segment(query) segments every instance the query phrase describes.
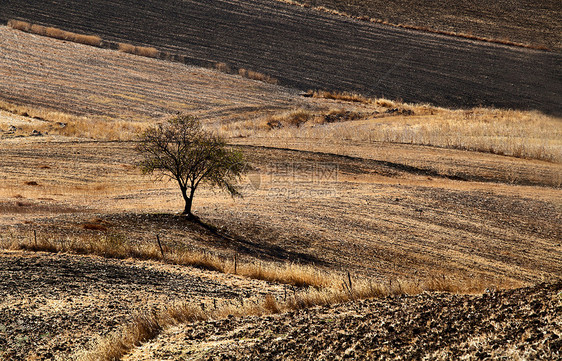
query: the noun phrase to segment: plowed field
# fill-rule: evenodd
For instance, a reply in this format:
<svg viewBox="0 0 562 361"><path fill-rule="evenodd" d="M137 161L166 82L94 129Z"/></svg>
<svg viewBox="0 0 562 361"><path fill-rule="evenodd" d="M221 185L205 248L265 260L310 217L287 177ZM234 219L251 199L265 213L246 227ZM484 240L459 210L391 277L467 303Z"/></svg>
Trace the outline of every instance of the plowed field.
<svg viewBox="0 0 562 361"><path fill-rule="evenodd" d="M557 114L562 112L560 97L562 90L560 61L562 54L499 45L425 33L358 21L270 0L175 1L169 0L142 2L130 0L63 1L7 0L0 5L0 20L20 19L82 33L92 33L108 40L153 46L159 49L186 55L195 64L209 64L219 61L271 75L286 85L306 90L320 88L352 91L390 98L401 98L409 102L429 102L444 106L461 107L483 105L535 109Z"/></svg>

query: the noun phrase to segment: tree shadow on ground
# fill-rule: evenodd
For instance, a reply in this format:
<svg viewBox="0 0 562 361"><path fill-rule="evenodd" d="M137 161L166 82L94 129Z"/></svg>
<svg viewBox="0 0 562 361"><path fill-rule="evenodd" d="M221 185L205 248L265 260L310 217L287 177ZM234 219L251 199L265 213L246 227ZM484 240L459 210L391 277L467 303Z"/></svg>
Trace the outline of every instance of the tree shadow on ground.
<svg viewBox="0 0 562 361"><path fill-rule="evenodd" d="M189 218L181 216L174 216L183 221L192 223L192 225L204 231L209 233L224 246L234 250L240 254L249 256L260 259L274 261L287 261L305 264L312 264L326 266L328 263L311 254L289 250L277 245L270 244L264 241L260 242L256 242L250 239L238 235L233 232L223 228L219 228L207 221L203 220L198 217Z"/></svg>

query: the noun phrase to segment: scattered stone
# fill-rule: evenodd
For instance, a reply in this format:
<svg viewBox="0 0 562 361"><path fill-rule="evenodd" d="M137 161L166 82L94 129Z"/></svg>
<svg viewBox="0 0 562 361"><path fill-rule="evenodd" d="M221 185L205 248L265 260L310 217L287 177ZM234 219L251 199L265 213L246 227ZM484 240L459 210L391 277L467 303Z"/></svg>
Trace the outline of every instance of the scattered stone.
<svg viewBox="0 0 562 361"><path fill-rule="evenodd" d="M31 133L30 136L42 136L43 134L41 132L34 129Z"/></svg>

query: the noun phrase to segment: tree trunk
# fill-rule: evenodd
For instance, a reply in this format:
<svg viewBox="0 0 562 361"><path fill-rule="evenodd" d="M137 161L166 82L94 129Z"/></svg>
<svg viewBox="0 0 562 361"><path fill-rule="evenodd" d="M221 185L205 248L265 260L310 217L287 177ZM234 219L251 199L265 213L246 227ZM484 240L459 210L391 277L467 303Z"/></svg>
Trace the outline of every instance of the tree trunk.
<svg viewBox="0 0 562 361"><path fill-rule="evenodd" d="M185 215L189 216L187 217L191 217L193 216L191 212L192 203L192 199L188 197L186 198L185 199L185 206L184 210L182 214Z"/></svg>
<svg viewBox="0 0 562 361"><path fill-rule="evenodd" d="M183 196L185 203L184 212L183 210L182 215L186 215L189 218L195 218L191 211L193 199L194 192L195 190L194 188L190 188L190 193L188 196L187 191L187 187L181 187L182 196Z"/></svg>
<svg viewBox="0 0 562 361"><path fill-rule="evenodd" d="M192 216L191 210L192 204L192 197L188 196L187 191L187 187L181 187L180 185L181 192L185 202L184 212L183 210L182 215Z"/></svg>

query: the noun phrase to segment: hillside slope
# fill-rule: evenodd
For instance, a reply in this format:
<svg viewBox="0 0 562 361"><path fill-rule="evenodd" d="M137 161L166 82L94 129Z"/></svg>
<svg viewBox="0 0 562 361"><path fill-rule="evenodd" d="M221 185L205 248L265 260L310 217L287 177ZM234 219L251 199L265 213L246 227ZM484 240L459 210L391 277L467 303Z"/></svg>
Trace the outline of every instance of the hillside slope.
<svg viewBox="0 0 562 361"><path fill-rule="evenodd" d="M262 296L269 292L281 294L281 287L254 280L245 279L235 276L153 262L111 260L97 257L41 253L28 253L0 250L0 360L71 360L70 355L82 347L95 341L97 335L106 334L120 325L132 321L136 314L160 309L189 299L194 302L227 302L233 299Z"/></svg>
<svg viewBox="0 0 562 361"><path fill-rule="evenodd" d="M313 104L317 100L301 97L293 90L274 85L242 78L207 69L132 55L116 51L71 43L18 31L4 26L0 26L0 100L8 102L104 119L151 120L179 112L192 112L202 119L214 121L244 119L254 114L265 114Z"/></svg>
<svg viewBox="0 0 562 361"><path fill-rule="evenodd" d="M479 296L440 294L427 294L363 301L272 316L241 319L228 319L180 326L170 329L155 340L137 349L124 360L174 360L197 359L228 360L238 359L251 360L410 360L428 359L435 360L469 359L536 359L553 360L561 357L562 339L562 282L549 285L542 284L535 287L502 292L492 292Z"/></svg>
<svg viewBox="0 0 562 361"><path fill-rule="evenodd" d="M460 107L480 105L534 109L561 115L562 74L559 65L562 58L560 54L472 41L367 23L270 0L175 1L171 0L140 2L129 0L97 0L86 3L73 1L6 0L0 6L0 21L15 18L82 33L94 33L107 40L131 42L187 55L192 63L202 65L219 61L268 74L280 80L282 84L302 89L321 88L352 91L390 98L400 98L410 102L429 102L445 106Z"/></svg>
<svg viewBox="0 0 562 361"><path fill-rule="evenodd" d="M467 34L494 39L507 39L515 42L543 46L562 52L562 24L559 20L562 16L562 6L558 0L546 0L540 1L524 0L512 1L508 0L492 1L483 0L461 1L454 1L396 0L391 1L379 0L296 0L296 2L309 6L322 7L342 12L354 16L364 16L394 24L401 24L434 30Z"/></svg>

